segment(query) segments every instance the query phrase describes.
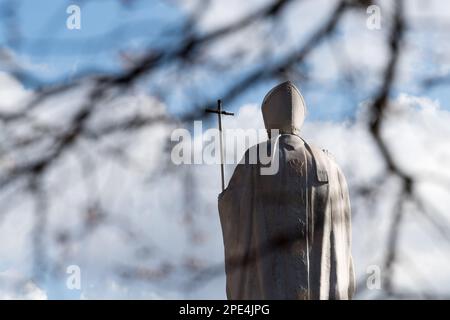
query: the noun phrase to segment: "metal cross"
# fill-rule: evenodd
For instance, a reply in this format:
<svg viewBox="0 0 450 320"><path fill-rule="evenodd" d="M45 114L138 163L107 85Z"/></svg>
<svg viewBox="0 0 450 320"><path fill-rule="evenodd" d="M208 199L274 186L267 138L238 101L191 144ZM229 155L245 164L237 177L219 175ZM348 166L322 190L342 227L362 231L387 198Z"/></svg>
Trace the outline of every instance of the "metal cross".
<svg viewBox="0 0 450 320"><path fill-rule="evenodd" d="M223 141L222 120L222 115L229 115L234 116L234 113L229 112L222 110L222 104L221 100L218 100L218 105L217 109L205 109L205 112L210 113L216 113L218 116L218 120L220 136L220 148L221 168L221 176L222 190L223 192L225 188L224 177L224 162Z"/></svg>

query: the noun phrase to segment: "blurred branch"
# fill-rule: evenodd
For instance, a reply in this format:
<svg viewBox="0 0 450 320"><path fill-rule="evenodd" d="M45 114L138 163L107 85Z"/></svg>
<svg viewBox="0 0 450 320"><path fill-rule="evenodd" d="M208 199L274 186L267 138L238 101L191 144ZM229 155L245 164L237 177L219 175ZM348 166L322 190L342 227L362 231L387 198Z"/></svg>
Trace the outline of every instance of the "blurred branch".
<svg viewBox="0 0 450 320"><path fill-rule="evenodd" d="M403 14L403 1L400 0L395 3L394 15L389 37L389 58L383 76L382 84L375 96L374 100L370 107L371 113L370 132L387 166L388 171L401 179L401 190L397 200L388 233L387 246L383 263L385 272L384 283L384 289L388 295L392 294L393 288L392 282L394 271L393 266L396 261L401 224L404 213L404 202L410 198L414 181L411 176L404 172L397 164L394 160L393 156L381 134L382 123L389 107L389 96L392 90L401 50L401 46L405 27L405 22Z"/></svg>
<svg viewBox="0 0 450 320"><path fill-rule="evenodd" d="M427 78L422 81L422 86L426 89L430 89L438 86L447 85L450 83L450 74L443 74L445 75L440 75L432 76Z"/></svg>
<svg viewBox="0 0 450 320"><path fill-rule="evenodd" d="M416 178L405 172L394 160L392 151L388 147L381 134L381 130L384 117L389 109L389 96L392 90L398 63L401 51L401 47L406 23L403 16L403 1L397 1L395 5L395 12L389 40L389 59L384 74L383 82L371 106L372 114L372 120L370 124L370 131L383 158L387 166L387 171L401 179L401 189L394 209L392 218L388 232L387 246L384 259L384 290L388 296L395 297L400 297L402 294L393 287L394 270L394 266L398 259L399 243L402 220L405 213L404 205L409 200L414 201L420 210L440 233L443 236L448 239L446 234L448 227L437 221L436 211L432 215L417 195L413 193L414 187L416 183Z"/></svg>
<svg viewBox="0 0 450 320"><path fill-rule="evenodd" d="M35 153L31 160L23 159L0 173L0 189L4 190L10 185L20 179L27 181L30 193L35 197L35 222L33 232L34 263L37 270L42 270L45 244L47 198L43 184L44 175L81 139L96 141L118 132L129 132L161 124L172 124L178 121L189 121L205 118L204 107L215 105L216 99L209 97L197 103L177 117L166 115L144 116L139 114L123 117L119 120L93 127L87 124L96 115L100 105L112 96L116 97L133 87L141 80L152 75L157 75L162 68L175 65L180 73L187 71L181 67L198 65L226 69L227 65L212 61L203 61L201 55L202 50L246 29L256 23L278 19L293 0L273 0L262 7L229 24L204 32L200 31L197 24L206 7L202 2L184 22L167 32L178 35L170 45L149 47L138 59L130 59L131 67L113 73L84 70L76 74L68 80L58 81L51 85L16 64L10 73L22 82L31 83L34 88L34 95L14 112L0 112L0 124L6 127L24 123L33 129L31 135L17 138L10 143L11 150L1 150L0 156L7 158L8 153L37 145L45 139L50 139L52 144ZM369 130L386 166L387 174L374 182L374 186L357 186L356 191L363 197L373 199L387 176L392 175L401 181L400 191L391 216L383 262L385 271L384 286L385 293L391 297L402 297L409 294L393 287L394 267L399 259L399 244L406 203L412 201L424 216L443 238L450 242L448 221L434 208L415 193L414 187L421 178L407 172L396 162L393 151L382 137L384 119L389 110L389 99L392 94L402 49L406 24L402 1L396 1L388 41L388 58L382 74L381 84L371 100ZM221 96L225 103L229 103L264 81L283 78L305 63L326 39L334 35L348 8L365 8L373 1L353 1L341 0L307 37L300 46L286 53L274 62L270 58L244 72L242 76L222 91ZM76 111L67 124L57 130L52 127L35 124L31 112L44 105L49 99L62 96L73 90L83 88L90 85L83 103L74 107ZM161 269L125 268L121 270L123 277L128 279L136 275L144 279L152 279L167 275L174 268L166 263ZM86 225L83 235L100 221L105 224L103 207L91 197L85 217ZM223 272L223 263L200 269L186 286L189 290ZM264 249L264 255L297 239L297 235L274 240ZM230 263L232 268L244 266L256 258L251 252L245 257L238 257ZM446 75L427 79L422 84L428 87L447 83L450 78ZM185 199L193 198L191 177L186 175ZM349 88L356 82L348 69L347 72ZM187 206L186 219L192 219L194 209ZM109 152L119 158L120 150L112 148ZM87 177L91 168L87 165L83 174ZM365 282L361 278L357 285L362 289ZM122 228L126 222L113 222ZM346 66L338 64L344 74ZM190 96L198 98L193 90ZM108 36L114 35L117 30L113 30ZM424 292L423 297L433 297Z"/></svg>
<svg viewBox="0 0 450 320"><path fill-rule="evenodd" d="M341 0L329 16L321 26L315 30L300 49L283 58L280 63L276 63L271 66L264 65L255 70L238 81L221 95L222 99L225 103L229 103L238 96L244 93L250 88L265 80L282 76L284 72L297 64L299 64L304 61L307 56L311 53L313 49L320 45L324 39L332 34L346 9L348 6L347 1ZM203 108L197 105L192 113L184 115L184 119L188 121L199 118L204 115ZM216 100L212 100L201 105L203 106L213 106Z"/></svg>

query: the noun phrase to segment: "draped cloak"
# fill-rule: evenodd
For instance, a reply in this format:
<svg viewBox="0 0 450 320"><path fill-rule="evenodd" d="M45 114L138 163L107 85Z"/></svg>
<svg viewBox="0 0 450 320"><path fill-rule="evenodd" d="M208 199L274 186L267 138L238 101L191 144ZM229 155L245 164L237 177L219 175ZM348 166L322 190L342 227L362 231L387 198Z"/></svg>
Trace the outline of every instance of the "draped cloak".
<svg viewBox="0 0 450 320"><path fill-rule="evenodd" d="M222 227L225 252L226 289L228 299L350 299L354 294L355 282L351 252L351 224L349 195L345 178L333 159L327 152L311 146L295 134L283 134L275 138L250 148L236 168L228 186L219 196L219 214ZM275 175L262 175L260 169L264 166L259 159L252 164L250 155L254 152L259 155L260 148L279 154L279 169Z"/></svg>

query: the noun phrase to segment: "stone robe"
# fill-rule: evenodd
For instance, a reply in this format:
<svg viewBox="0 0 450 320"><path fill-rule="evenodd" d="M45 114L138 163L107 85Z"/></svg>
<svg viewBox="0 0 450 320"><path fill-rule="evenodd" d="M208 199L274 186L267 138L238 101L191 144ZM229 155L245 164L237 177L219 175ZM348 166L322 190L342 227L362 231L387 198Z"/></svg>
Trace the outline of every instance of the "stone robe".
<svg viewBox="0 0 450 320"><path fill-rule="evenodd" d="M345 178L333 159L328 153L309 145L296 134L283 134L249 149L241 162L236 168L228 186L219 196L219 211L223 234L225 253L226 289L228 299L348 299L352 297L355 290L353 264L351 254L351 222L349 196ZM273 175L261 175L260 169L265 166L258 161L251 162L250 155L255 149L268 147L269 153L279 154L279 171Z"/></svg>

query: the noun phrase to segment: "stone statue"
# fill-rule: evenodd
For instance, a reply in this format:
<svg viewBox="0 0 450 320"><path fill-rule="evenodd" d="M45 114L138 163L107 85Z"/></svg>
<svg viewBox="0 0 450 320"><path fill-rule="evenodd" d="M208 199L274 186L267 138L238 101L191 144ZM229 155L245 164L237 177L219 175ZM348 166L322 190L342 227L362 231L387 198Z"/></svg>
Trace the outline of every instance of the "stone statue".
<svg viewBox="0 0 450 320"><path fill-rule="evenodd" d="M329 153L307 143L299 135L304 120L306 108L303 97L292 82L285 82L273 88L265 97L262 104L264 122L269 134L269 140L248 149L235 170L227 188L219 196L219 211L223 234L225 254L226 288L228 299L351 299L354 293L355 281L351 251L351 216L348 189L344 175ZM267 148L271 161L278 161L278 170L271 174L262 174L261 169L266 166L261 160L258 151L262 148ZM256 161L252 161L252 154L258 154ZM279 132L272 135L274 128Z"/></svg>

